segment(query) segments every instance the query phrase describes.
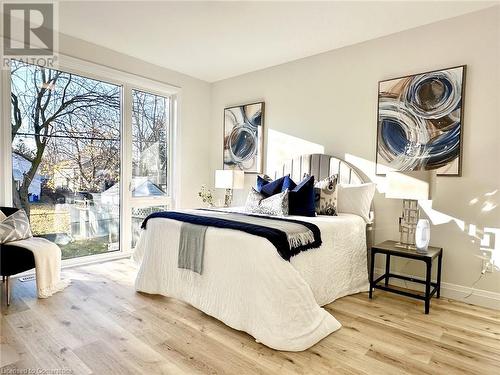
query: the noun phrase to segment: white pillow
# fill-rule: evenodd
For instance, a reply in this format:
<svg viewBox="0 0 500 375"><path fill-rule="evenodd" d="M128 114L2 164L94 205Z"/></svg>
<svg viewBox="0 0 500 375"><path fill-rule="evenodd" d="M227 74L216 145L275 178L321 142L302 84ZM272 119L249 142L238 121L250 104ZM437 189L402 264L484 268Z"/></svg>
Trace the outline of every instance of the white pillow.
<svg viewBox="0 0 500 375"><path fill-rule="evenodd" d="M376 187L375 182L355 185L339 184L337 188L337 211L340 213L349 213L359 215L368 223L370 222L370 210L372 201L375 193Z"/></svg>
<svg viewBox="0 0 500 375"><path fill-rule="evenodd" d="M0 212L0 222L4 221L6 219L6 215L1 211Z"/></svg>

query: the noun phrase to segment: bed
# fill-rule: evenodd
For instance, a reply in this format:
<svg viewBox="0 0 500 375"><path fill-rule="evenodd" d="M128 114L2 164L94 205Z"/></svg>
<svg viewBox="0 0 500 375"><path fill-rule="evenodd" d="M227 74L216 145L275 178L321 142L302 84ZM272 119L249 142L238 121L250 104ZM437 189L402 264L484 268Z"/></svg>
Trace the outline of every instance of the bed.
<svg viewBox="0 0 500 375"><path fill-rule="evenodd" d="M216 318L233 328L247 332L258 341L273 349L291 351L304 351L342 326L330 313L321 307L343 296L368 290L367 263L367 237L370 227L361 216L350 214L340 214L339 216L289 217L315 224L321 231L322 242L321 247L302 252L286 261L279 256L275 248L267 239L231 229L208 227L205 236L204 268L201 275L192 271L178 268L177 261L181 221L161 218L152 218L141 235L134 254L135 261L140 265L135 284L135 290L151 294L159 294L179 299ZM358 171L347 163L332 156L315 154L303 156L286 163L278 174L289 174L298 179L305 173L314 173L321 178L337 172L344 183L357 183L366 181Z"/></svg>

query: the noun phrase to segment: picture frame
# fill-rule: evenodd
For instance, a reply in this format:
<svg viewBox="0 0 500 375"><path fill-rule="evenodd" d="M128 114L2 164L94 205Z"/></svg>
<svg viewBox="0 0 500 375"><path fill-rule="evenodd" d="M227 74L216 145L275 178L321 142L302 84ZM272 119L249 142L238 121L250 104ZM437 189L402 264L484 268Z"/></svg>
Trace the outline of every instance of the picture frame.
<svg viewBox="0 0 500 375"><path fill-rule="evenodd" d="M388 171L435 170L438 176L462 176L463 140L464 106L467 65L460 65L451 67L379 81L378 86L376 164L376 175L383 176Z"/></svg>
<svg viewBox="0 0 500 375"><path fill-rule="evenodd" d="M259 174L263 173L264 147L264 126L265 102L259 101L224 108L223 119L223 169L237 169L249 173Z"/></svg>

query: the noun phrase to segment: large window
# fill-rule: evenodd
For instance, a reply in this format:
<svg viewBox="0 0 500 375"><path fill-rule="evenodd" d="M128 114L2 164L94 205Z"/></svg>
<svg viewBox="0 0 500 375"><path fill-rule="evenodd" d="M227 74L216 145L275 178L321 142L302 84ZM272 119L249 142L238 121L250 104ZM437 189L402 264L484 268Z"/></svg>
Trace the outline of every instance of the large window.
<svg viewBox="0 0 500 375"><path fill-rule="evenodd" d="M13 204L27 210L34 235L45 237L55 242L61 247L64 259L104 253L135 245L140 221L148 212L169 206L171 194L170 180L171 96L157 94L158 90L148 90L146 85L139 89L125 82L108 82L78 74L35 66L12 60L11 69L11 111Z"/></svg>
<svg viewBox="0 0 500 375"><path fill-rule="evenodd" d="M163 198L169 196L168 176L169 144L170 130L169 132L170 103L169 98L151 93L138 90L132 90L133 103L132 108L132 238L132 248L136 245L140 232L140 227L145 217L152 212L163 210L169 206L167 202L158 202L158 198Z"/></svg>
<svg viewBox="0 0 500 375"><path fill-rule="evenodd" d="M168 191L168 173L167 168L168 166L169 102L168 98L137 90L132 90L133 103L132 112L132 168L133 188L132 195L135 197L145 197L166 195Z"/></svg>
<svg viewBox="0 0 500 375"><path fill-rule="evenodd" d="M119 249L119 222L120 134L121 120L120 116L121 90L119 86L76 75L14 61L11 66L12 132L12 155L14 194L14 204L24 208L29 215L34 235L45 237L58 243L62 247L63 258L68 258L111 251Z"/></svg>

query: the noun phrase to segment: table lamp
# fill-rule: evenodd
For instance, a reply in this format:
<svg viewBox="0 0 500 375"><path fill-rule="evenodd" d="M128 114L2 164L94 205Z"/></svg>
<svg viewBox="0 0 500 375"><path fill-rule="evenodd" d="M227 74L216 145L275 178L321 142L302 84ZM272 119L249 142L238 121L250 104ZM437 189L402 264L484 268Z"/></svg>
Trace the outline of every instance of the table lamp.
<svg viewBox="0 0 500 375"><path fill-rule="evenodd" d="M399 199L403 199L403 206L402 215L399 219L399 224L400 240L395 246L408 249L415 249L419 252L423 253L427 252L427 248L430 238L430 225L428 220L424 219L420 219L420 213L418 205L418 200L431 200L435 182L435 171L413 171L387 172L387 189L385 194L386 198Z"/></svg>
<svg viewBox="0 0 500 375"><path fill-rule="evenodd" d="M221 188L225 189L225 194L224 207L228 207L231 205L232 197L232 189L242 189L244 186L244 172L239 170L216 170L215 177L215 188Z"/></svg>

